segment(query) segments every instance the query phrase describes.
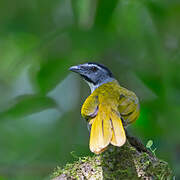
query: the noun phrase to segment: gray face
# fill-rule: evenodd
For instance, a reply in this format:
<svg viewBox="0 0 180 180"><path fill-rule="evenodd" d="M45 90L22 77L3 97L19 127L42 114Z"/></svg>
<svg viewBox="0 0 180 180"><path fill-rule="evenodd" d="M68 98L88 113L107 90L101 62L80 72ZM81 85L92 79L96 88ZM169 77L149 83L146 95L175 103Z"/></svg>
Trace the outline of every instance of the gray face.
<svg viewBox="0 0 180 180"><path fill-rule="evenodd" d="M82 64L75 66L73 66L69 69L72 71L80 74L84 79L90 83L92 83L94 85L102 84L104 82L108 80L108 79L113 77L112 74L109 69L104 66L100 64L94 63L84 63L86 64Z"/></svg>

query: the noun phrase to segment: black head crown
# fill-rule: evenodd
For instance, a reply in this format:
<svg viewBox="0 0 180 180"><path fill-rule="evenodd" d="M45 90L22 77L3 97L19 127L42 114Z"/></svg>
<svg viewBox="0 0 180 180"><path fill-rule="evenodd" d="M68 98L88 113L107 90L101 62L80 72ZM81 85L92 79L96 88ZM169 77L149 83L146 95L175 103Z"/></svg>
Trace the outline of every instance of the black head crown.
<svg viewBox="0 0 180 180"><path fill-rule="evenodd" d="M92 63L88 62L90 63L81 64L76 66L72 66L69 70L73 71L74 72L78 73L88 82L93 84L94 85L103 84L101 83L108 82L109 79L113 79L113 76L111 72L108 68L101 64L96 63Z"/></svg>

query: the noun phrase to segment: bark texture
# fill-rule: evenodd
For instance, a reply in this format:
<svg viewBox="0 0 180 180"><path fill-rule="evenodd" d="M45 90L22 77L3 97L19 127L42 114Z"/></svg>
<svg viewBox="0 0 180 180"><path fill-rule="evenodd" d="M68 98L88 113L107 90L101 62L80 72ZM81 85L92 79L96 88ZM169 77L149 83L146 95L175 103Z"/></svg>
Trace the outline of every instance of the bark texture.
<svg viewBox="0 0 180 180"><path fill-rule="evenodd" d="M99 155L95 155L92 157L85 157L81 158L77 161L72 164L68 164L63 168L57 168L53 175L52 180L111 180L137 180L141 179L146 180L169 180L173 179L172 172L167 163L163 161L158 159L135 138L129 136L125 145L119 148L117 147L111 146L103 153Z"/></svg>

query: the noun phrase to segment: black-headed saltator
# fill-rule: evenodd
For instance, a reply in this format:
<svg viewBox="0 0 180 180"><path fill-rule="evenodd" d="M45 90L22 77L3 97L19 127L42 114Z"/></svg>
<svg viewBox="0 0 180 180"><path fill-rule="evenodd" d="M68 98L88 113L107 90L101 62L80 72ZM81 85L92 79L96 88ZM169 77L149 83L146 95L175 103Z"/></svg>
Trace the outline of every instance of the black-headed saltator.
<svg viewBox="0 0 180 180"><path fill-rule="evenodd" d="M75 66L71 66L70 70L77 73L81 75L83 79L87 82L90 87L91 91L91 95L86 99L82 107L81 112L82 116L86 119L90 128L90 142L89 146L91 151L97 154L103 152L110 143L115 146L122 146L126 141L126 136L125 132L124 127L133 122L138 118L139 114L139 101L137 97L133 92L126 89L120 86L118 82L113 76L111 72L108 68L103 65L96 63L86 63Z"/></svg>

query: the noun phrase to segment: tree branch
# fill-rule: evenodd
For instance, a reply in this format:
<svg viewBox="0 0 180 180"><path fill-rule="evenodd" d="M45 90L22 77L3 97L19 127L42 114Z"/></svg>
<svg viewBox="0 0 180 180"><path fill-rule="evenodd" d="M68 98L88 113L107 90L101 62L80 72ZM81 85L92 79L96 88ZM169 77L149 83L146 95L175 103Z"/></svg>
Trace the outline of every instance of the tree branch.
<svg viewBox="0 0 180 180"><path fill-rule="evenodd" d="M110 146L105 152L99 155L95 155L92 157L89 156L81 158L77 161L72 164L67 164L63 169L59 168L54 172L52 180L77 180L75 179L82 180L119 180L117 179L126 180L134 180L138 179L153 180L171 180L173 176L172 172L167 163L163 161L156 158L140 141L133 137L127 136L127 141L125 145L121 147Z"/></svg>

